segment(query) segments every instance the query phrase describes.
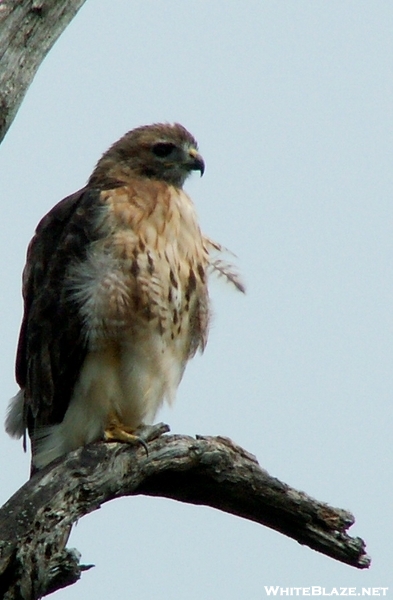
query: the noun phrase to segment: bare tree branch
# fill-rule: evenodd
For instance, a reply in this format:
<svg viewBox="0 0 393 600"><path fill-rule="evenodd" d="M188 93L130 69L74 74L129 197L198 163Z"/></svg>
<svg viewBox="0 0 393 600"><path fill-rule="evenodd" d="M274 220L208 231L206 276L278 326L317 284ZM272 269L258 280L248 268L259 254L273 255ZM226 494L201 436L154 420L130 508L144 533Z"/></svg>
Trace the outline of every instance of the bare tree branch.
<svg viewBox="0 0 393 600"><path fill-rule="evenodd" d="M354 517L348 512L317 501L272 477L258 465L256 458L226 438L197 436L163 435L169 428L161 424L143 430L143 437L149 443L147 456L144 448L115 443L98 443L79 449L35 475L0 509L0 586L7 599L34 599L75 582L85 567L79 565L79 557L76 552L64 549L64 541L72 524L84 515L97 509L105 502L122 496L145 495L166 497L193 504L207 505L270 527L330 557L358 568L367 568L370 563L363 540L348 536L347 529L354 523Z"/></svg>
<svg viewBox="0 0 393 600"><path fill-rule="evenodd" d="M33 79L40 64L54 43L86 0L0 0L0 144L3 139L18 110L26 92Z"/></svg>

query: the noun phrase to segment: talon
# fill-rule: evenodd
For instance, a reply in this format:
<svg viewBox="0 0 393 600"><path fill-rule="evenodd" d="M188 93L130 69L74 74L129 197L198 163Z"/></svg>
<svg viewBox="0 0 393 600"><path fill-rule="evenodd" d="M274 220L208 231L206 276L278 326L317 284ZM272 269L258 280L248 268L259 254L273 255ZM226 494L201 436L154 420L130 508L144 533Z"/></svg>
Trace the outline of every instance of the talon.
<svg viewBox="0 0 393 600"><path fill-rule="evenodd" d="M121 424L117 418L112 418L107 428L104 432L104 440L107 442L114 442L116 441L130 444L132 445L141 444L146 452L147 457L149 453L147 443L139 436L134 434L130 428Z"/></svg>
<svg viewBox="0 0 393 600"><path fill-rule="evenodd" d="M149 455L149 452L147 443L140 437L139 436L135 436L135 437L138 441L138 443L140 443L144 449L146 453L146 457L150 456Z"/></svg>

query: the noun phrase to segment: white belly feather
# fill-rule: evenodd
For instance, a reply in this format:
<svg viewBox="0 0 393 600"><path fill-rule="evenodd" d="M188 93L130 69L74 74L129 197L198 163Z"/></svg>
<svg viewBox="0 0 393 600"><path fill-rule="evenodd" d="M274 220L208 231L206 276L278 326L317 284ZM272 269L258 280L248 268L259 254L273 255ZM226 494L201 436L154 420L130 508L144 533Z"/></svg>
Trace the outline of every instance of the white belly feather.
<svg viewBox="0 0 393 600"><path fill-rule="evenodd" d="M129 344L125 343L118 349L109 346L106 350L90 351L86 357L74 390L71 401L62 423L44 430L38 441L34 462L35 466L39 468L65 453L85 444L102 438L110 415L116 414L122 424L133 429L142 424L151 423L164 400L171 402L174 398L183 373L184 367L171 347L165 347L162 337L155 332L146 336L145 340L135 344L133 339Z"/></svg>

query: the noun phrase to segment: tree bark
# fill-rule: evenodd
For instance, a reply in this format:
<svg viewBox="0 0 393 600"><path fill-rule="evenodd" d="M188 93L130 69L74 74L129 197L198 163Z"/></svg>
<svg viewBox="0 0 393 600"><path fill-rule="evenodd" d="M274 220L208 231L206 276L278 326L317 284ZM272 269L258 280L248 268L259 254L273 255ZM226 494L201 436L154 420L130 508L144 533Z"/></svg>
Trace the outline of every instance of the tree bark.
<svg viewBox="0 0 393 600"><path fill-rule="evenodd" d="M71 525L84 515L94 511L107 501L123 496L145 495L166 497L189 503L206 505L256 522L276 530L311 548L347 564L361 569L369 567L370 559L366 554L364 542L359 538L351 538L346 531L354 522L354 517L347 511L331 507L314 499L271 476L259 466L256 458L224 437L192 437L176 435L162 435L169 430L164 424L145 428L141 434L148 444L148 455L142 446L136 447L118 443L96 443L77 450L38 473L19 490L0 510L0 589L7 600L16 599L30 600L38 598L77 581L83 570L90 567L79 564L79 554L63 548Z"/></svg>
<svg viewBox="0 0 393 600"><path fill-rule="evenodd" d="M4 137L17 112L27 90L33 79L40 64L54 43L86 0L2 0L0 4L0 144Z"/></svg>

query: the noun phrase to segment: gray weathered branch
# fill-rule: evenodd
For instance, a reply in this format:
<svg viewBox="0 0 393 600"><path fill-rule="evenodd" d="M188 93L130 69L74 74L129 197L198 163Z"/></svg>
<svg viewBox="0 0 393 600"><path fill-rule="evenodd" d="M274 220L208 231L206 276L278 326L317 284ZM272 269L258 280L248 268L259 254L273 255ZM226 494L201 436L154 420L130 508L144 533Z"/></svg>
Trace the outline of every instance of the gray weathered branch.
<svg viewBox="0 0 393 600"><path fill-rule="evenodd" d="M27 90L40 64L54 43L86 0L0 0L0 144L16 114Z"/></svg>
<svg viewBox="0 0 393 600"><path fill-rule="evenodd" d="M169 429L161 424L144 430L143 436L148 443L148 456L143 448L116 443L98 443L79 449L37 474L18 491L0 510L0 589L7 590L5 599L34 599L77 581L84 567L79 565L79 556L63 547L71 525L81 517L108 501L122 496L145 495L166 497L189 503L207 505L270 527L330 557L358 568L367 568L370 563L363 540L348 536L347 529L354 523L354 517L348 512L317 501L272 477L258 465L256 458L224 437L192 437L176 435L163 435Z"/></svg>

